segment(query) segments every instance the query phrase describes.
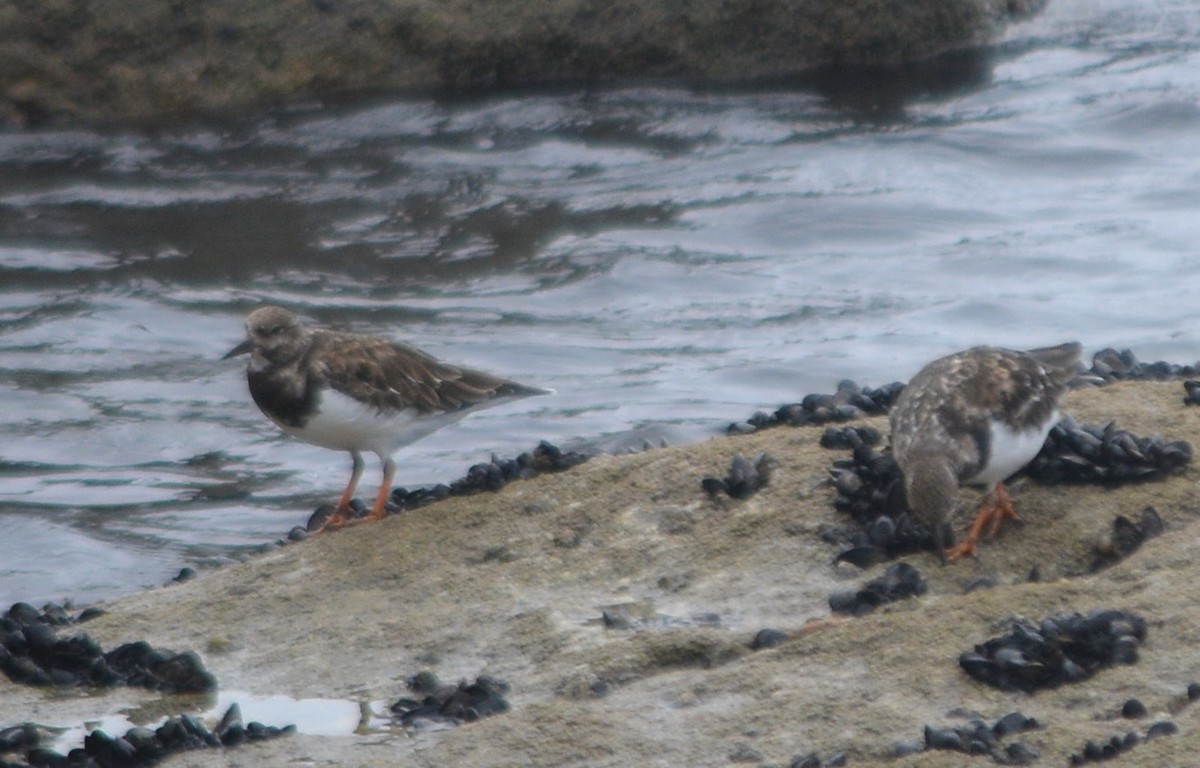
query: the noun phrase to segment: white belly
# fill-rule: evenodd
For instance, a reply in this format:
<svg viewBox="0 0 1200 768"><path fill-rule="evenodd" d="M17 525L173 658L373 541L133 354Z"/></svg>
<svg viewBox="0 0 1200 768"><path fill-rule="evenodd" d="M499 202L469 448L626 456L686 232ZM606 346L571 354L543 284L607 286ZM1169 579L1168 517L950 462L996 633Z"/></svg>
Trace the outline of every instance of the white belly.
<svg viewBox="0 0 1200 768"><path fill-rule="evenodd" d="M981 485L991 488L1018 471L1033 459L1041 449L1049 433L1060 417L1057 410L1043 428L1020 431L1014 431L999 423L992 423L990 430L990 452L988 464L983 470L968 481L972 484Z"/></svg>
<svg viewBox="0 0 1200 768"><path fill-rule="evenodd" d="M280 425L286 432L305 442L330 449L348 451L371 451L384 456L390 455L398 449L464 417L470 408L446 413L422 413L414 408L383 412L331 389L322 393L316 414L308 418L302 428L284 424Z"/></svg>

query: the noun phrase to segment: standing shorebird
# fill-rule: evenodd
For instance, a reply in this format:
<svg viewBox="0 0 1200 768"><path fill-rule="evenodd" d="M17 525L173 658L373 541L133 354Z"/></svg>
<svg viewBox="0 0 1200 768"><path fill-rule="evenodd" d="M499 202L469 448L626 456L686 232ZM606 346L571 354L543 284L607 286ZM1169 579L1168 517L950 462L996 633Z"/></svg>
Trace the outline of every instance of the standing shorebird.
<svg viewBox="0 0 1200 768"><path fill-rule="evenodd" d="M364 467L361 451L371 451L379 456L383 466L383 480L367 520L382 519L396 468L393 452L477 410L524 397L553 393L474 370L445 363L414 347L384 338L305 327L291 311L277 306L266 306L252 312L245 321L246 340L228 352L223 359L250 353L247 375L251 396L262 412L285 432L305 442L334 450L349 451L353 461L352 476L334 511L321 529L344 526L350 517L350 502Z"/></svg>
<svg viewBox="0 0 1200 768"><path fill-rule="evenodd" d="M920 519L932 526L940 557L951 561L974 553L984 525L990 525L990 535L995 535L1004 519L1019 520L1003 482L1037 455L1050 431L1059 419L1059 401L1080 368L1081 344L1071 343L1023 352L990 347L976 347L935 360L924 367L905 388L890 413L892 451L904 477L909 506ZM982 485L987 492L963 543L944 550L945 528L954 512L960 485Z"/></svg>

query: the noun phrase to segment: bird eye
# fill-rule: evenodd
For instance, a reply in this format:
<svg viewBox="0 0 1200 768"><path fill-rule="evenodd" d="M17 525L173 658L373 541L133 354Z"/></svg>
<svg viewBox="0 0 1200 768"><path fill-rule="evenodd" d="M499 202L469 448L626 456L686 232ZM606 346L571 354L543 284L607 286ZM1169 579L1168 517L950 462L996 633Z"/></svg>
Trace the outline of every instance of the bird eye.
<svg viewBox="0 0 1200 768"><path fill-rule="evenodd" d="M268 333L273 336L282 334L286 328L282 325L276 325L269 329Z"/></svg>

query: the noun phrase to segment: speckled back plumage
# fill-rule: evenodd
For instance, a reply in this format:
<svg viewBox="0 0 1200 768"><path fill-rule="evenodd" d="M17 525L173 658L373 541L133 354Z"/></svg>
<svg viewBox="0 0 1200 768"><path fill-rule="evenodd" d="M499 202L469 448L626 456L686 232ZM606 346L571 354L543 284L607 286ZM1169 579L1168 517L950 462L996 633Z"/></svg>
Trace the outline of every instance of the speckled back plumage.
<svg viewBox="0 0 1200 768"><path fill-rule="evenodd" d="M906 473L918 456L933 454L946 457L960 483L978 473L988 458L988 438L991 419L1019 432L1036 428L1052 416L1068 384L1075 375L1082 347L1075 342L1062 345L1023 352L984 346L976 347L938 359L925 366L908 384L891 411L892 445L897 462Z"/></svg>

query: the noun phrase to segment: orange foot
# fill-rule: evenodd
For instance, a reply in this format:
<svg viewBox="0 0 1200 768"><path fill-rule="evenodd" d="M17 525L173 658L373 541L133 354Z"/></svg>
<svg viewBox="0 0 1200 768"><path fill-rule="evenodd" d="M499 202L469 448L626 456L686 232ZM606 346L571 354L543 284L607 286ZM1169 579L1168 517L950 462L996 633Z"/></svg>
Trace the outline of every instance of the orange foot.
<svg viewBox="0 0 1200 768"><path fill-rule="evenodd" d="M977 511L976 516L969 528L965 538L961 543L946 549L945 556L947 560L954 561L969 556L974 556L977 551L977 545L984 527L988 525L988 537L995 537L1005 519L1021 521L1015 510L1003 484L999 483L993 491L986 496Z"/></svg>
<svg viewBox="0 0 1200 768"><path fill-rule="evenodd" d="M353 512L348 505L344 506L339 505L324 522L314 533L318 533L337 530L346 527L354 522L351 518Z"/></svg>
<svg viewBox="0 0 1200 768"><path fill-rule="evenodd" d="M385 482L378 493L371 511L364 517L353 517L353 512L344 497L343 500L320 528L316 532L332 531L363 523L379 520L386 516L386 505L390 492L390 476L385 478Z"/></svg>

